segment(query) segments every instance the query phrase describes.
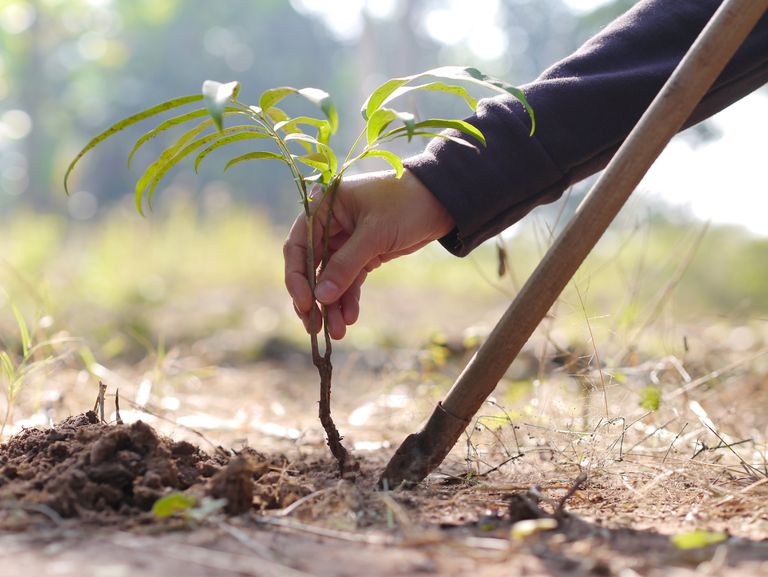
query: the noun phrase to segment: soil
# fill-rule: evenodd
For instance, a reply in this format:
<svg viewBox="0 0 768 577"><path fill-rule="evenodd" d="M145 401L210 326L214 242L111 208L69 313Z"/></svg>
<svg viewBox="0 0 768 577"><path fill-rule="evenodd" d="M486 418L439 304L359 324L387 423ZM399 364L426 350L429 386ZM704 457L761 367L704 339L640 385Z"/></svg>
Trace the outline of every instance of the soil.
<svg viewBox="0 0 768 577"><path fill-rule="evenodd" d="M93 411L67 419L50 429L25 429L0 447L0 559L0 577L20 574L109 577L182 573L187 577L222 575L287 576L471 575L481 577L508 575L617 576L765 575L768 568L768 484L733 477L726 483L720 474L718 505L699 508L708 511L707 526L727 531L724 543L690 550L677 549L667 536L687 526L679 511L659 509L663 503L636 499L637 494L655 491L657 478L645 479L623 462L624 475L636 485L623 491L610 481L610 473L577 480L578 470L549 470L535 487L530 481L546 464L536 462L521 478L519 465L516 479L501 475L478 479L446 475L433 477L412 491L377 492L376 477L386 456L375 454L360 460L360 473L354 481L339 479L337 465L330 456L289 458L282 454L266 455L249 448L236 452L218 448L209 453L187 441L173 441L143 422L111 425L100 422ZM196 518L189 510L162 519L151 511L158 498L175 492L195 496L198 503L226 503ZM664 485L689 517L692 505L705 503L706 493L678 468L679 478L668 475ZM519 538L512 533L519 521L545 519L554 525ZM646 511L656 513L646 529L637 524ZM622 514L631 513L633 528L624 523Z"/></svg>
<svg viewBox="0 0 768 577"><path fill-rule="evenodd" d="M66 519L75 517L92 522L109 523L141 520L153 522L156 518L148 513L158 499L172 492L185 492L194 496L226 500L225 513L236 515L254 508L264 510L286 507L310 490L290 481L292 472L286 471L287 459L281 455L267 456L249 448L237 454L220 449L211 455L187 441L175 441L159 434L142 420L129 425L110 425L100 422L94 411L68 418L50 429L31 428L22 431L0 447L0 503L14 503ZM275 489L274 475L280 475L279 491ZM8 526L9 520L0 520L0 527Z"/></svg>

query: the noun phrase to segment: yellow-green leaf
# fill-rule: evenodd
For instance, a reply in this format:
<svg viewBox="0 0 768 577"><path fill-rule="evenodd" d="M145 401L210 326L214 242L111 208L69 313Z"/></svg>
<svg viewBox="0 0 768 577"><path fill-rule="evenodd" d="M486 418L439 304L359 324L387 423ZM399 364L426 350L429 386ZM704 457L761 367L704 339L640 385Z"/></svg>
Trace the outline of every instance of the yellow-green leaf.
<svg viewBox="0 0 768 577"><path fill-rule="evenodd" d="M159 114L174 108L204 99L202 95L191 95L170 100L147 109L122 120L111 126L106 130L95 137L78 153L67 169L64 178L64 189L69 194L68 179L75 166L83 156L101 142L118 132L149 117Z"/></svg>
<svg viewBox="0 0 768 577"><path fill-rule="evenodd" d="M662 397L661 389L657 386L652 385L648 385L642 388L640 392L639 406L644 409L651 411L655 411L660 408Z"/></svg>
<svg viewBox="0 0 768 577"><path fill-rule="evenodd" d="M685 550L700 548L720 543L728 539L727 533L723 532L713 532L702 530L695 530L690 532L676 534L671 537L671 541L678 549Z"/></svg>
<svg viewBox="0 0 768 577"><path fill-rule="evenodd" d="M127 162L130 166L133 157L139 148L148 141L163 132L173 127L191 120L206 116L209 112L204 109L200 109L170 119L163 122L153 129L145 134L137 140L129 154Z"/></svg>
<svg viewBox="0 0 768 577"><path fill-rule="evenodd" d="M396 178L400 178L404 171L402 160L395 154L391 152L383 150L371 150L362 155L365 157L380 157L389 163L395 171Z"/></svg>
<svg viewBox="0 0 768 577"><path fill-rule="evenodd" d="M523 540L539 532L557 529L558 525L557 519L546 517L545 518L533 519L529 519L516 522L512 527L510 531L511 537L515 540Z"/></svg>
<svg viewBox="0 0 768 577"><path fill-rule="evenodd" d="M249 139L259 138L262 139L271 137L264 134L257 129L254 131L245 131L241 132L217 139L209 146L200 152L196 158L194 164L194 169L197 173L200 164L205 157L218 148L225 146L233 142Z"/></svg>
<svg viewBox="0 0 768 577"><path fill-rule="evenodd" d="M255 151L237 157L229 161L225 166L224 171L228 170L230 167L245 161L267 159L278 160L283 162L287 162L283 156L277 153L266 151Z"/></svg>
<svg viewBox="0 0 768 577"><path fill-rule="evenodd" d="M178 513L185 513L196 505L198 501L194 496L176 492L165 496L154 502L152 509L152 513L159 518L166 518Z"/></svg>
<svg viewBox="0 0 768 577"><path fill-rule="evenodd" d="M325 114L328 119L331 133L334 134L338 127L338 115L334 104L328 93L322 90L310 87L299 89L291 87L280 87L265 91L261 96L260 101L260 106L263 110L268 111L284 98L291 94L299 94L320 108Z"/></svg>

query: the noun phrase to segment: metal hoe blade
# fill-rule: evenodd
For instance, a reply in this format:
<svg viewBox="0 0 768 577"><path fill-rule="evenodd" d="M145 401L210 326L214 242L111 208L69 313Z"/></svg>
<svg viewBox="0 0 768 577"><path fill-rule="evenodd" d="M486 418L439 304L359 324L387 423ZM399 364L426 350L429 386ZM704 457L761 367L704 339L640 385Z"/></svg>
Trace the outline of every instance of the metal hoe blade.
<svg viewBox="0 0 768 577"><path fill-rule="evenodd" d="M667 143L680 129L745 38L768 8L768 0L726 0L716 12L625 141L585 199L574 217L549 250L482 346L468 364L451 389L420 432L408 436L398 449L381 476L381 485L393 488L401 485L418 483L441 463L541 321Z"/></svg>

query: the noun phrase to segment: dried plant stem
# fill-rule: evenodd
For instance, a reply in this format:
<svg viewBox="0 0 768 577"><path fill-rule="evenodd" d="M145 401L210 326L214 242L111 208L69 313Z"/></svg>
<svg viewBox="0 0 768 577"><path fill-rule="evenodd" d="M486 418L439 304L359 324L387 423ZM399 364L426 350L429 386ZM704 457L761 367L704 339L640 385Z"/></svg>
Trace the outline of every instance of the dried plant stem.
<svg viewBox="0 0 768 577"><path fill-rule="evenodd" d="M326 305L322 305L322 318L324 342L324 351L320 352L318 334L314 329L317 325L316 311L314 306L310 311L310 338L313 363L317 369L320 379L319 418L326 433L328 446L339 465L340 474L343 476L348 469L348 452L341 442L342 438L337 429L331 415L331 395L333 366L331 362L332 348L332 343L328 328L328 313ZM307 262L307 276L313 295L316 287L317 275L315 264L314 235L314 214L309 210L306 215L308 241ZM329 207L323 242L322 267L326 266L329 255L329 233L332 216L332 209L339 180L334 179L330 184L325 194L328 195Z"/></svg>

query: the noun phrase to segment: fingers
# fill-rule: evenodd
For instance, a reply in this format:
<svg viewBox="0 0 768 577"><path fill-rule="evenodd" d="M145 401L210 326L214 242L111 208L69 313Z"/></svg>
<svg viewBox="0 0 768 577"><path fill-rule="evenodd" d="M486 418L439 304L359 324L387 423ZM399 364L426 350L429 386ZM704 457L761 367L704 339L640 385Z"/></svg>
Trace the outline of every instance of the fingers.
<svg viewBox="0 0 768 577"><path fill-rule="evenodd" d="M359 276L368 270L372 270L369 265L378 261L379 250L376 236L368 232L369 228L364 226L356 229L350 237L330 258L327 265L321 274L315 292L315 296L322 304L330 304L339 300L355 283Z"/></svg>

